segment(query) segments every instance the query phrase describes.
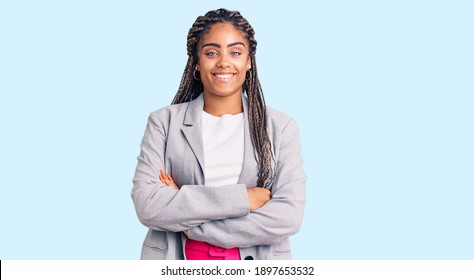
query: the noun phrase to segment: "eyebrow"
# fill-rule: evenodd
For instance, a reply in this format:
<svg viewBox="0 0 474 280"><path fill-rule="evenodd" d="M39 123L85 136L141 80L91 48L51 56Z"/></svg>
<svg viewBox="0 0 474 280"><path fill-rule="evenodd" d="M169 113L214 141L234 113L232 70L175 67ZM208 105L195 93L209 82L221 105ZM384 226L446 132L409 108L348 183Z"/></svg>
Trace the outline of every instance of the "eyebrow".
<svg viewBox="0 0 474 280"><path fill-rule="evenodd" d="M206 46L211 46L219 48L221 47L221 45L216 43L207 43L209 44L205 44L200 48L208 47ZM227 47L231 47L237 45L241 45L245 47L245 44L242 42L233 42L235 43L228 44Z"/></svg>

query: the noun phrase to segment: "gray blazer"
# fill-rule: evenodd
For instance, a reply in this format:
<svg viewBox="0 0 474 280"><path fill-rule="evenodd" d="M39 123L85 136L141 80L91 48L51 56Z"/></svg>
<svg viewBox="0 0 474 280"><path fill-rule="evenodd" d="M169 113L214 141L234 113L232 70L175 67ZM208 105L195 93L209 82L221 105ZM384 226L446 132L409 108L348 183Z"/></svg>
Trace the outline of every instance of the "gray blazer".
<svg viewBox="0 0 474 280"><path fill-rule="evenodd" d="M242 259L291 259L291 251L288 237L297 232L301 225L304 209L306 176L303 170L298 128L295 121L288 116L271 108L267 108L268 131L276 163L276 172L274 182L270 188L272 195L271 200L255 211L249 210L246 188L256 186L258 169L248 128L248 101L243 94L244 122L244 163L238 184L215 187L205 186L203 147L201 129L201 120L204 101L202 95L190 102L165 107L150 114L141 145L141 150L133 181L132 197L139 220L149 229L142 248L141 259L184 259L184 243L188 237L181 232L187 229L189 238L226 248L239 247ZM163 185L158 178L160 168L170 174L180 189L179 191Z"/></svg>

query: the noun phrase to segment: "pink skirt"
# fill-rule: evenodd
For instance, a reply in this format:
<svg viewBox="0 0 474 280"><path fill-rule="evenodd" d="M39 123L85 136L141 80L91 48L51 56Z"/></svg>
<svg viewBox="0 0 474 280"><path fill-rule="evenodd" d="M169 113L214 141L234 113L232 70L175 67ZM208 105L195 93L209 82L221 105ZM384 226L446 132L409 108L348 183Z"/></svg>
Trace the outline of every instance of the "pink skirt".
<svg viewBox="0 0 474 280"><path fill-rule="evenodd" d="M227 249L212 245L205 242L197 241L191 239L187 239L185 245L185 252L187 260L240 260L240 253L238 248Z"/></svg>

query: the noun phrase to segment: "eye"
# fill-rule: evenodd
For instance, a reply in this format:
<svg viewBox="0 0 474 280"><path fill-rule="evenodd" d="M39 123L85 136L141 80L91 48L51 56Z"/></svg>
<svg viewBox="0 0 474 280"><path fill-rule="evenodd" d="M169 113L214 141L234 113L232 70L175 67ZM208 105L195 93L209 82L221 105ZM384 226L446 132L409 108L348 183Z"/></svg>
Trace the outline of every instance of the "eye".
<svg viewBox="0 0 474 280"><path fill-rule="evenodd" d="M204 53L206 54L204 55L209 56L214 56L218 55L218 53L214 51L209 51Z"/></svg>
<svg viewBox="0 0 474 280"><path fill-rule="evenodd" d="M239 52L234 51L234 52L229 53L232 55L230 56L239 56L243 53Z"/></svg>

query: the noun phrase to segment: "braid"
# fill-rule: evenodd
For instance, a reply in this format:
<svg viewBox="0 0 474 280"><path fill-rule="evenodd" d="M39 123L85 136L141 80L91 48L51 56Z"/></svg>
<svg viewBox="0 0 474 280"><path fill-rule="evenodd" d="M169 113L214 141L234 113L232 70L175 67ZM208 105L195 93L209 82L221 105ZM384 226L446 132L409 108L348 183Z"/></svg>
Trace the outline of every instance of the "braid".
<svg viewBox="0 0 474 280"><path fill-rule="evenodd" d="M262 88L258 78L255 55L256 53L257 42L254 37L255 31L246 19L242 17L238 11L231 11L224 9L210 11L203 16L198 17L188 32L187 43L187 48L188 60L181 81L178 91L171 104L176 104L190 101L198 97L204 90L202 82L194 78L194 73L198 60L197 47L200 40L210 29L216 23L231 23L236 29L241 30L248 41L249 45L249 53L251 61L251 72L248 77L243 86L243 90L247 95L249 103L249 130L258 166L258 175L257 186L268 188L272 183L274 176L274 169L275 163L267 131L266 108Z"/></svg>
<svg viewBox="0 0 474 280"><path fill-rule="evenodd" d="M194 74L195 68L197 64L196 58L193 56L189 56L180 84L178 91L173 100L171 104L177 104L190 101L194 99L199 96L199 94L203 92L203 85L201 81L194 79Z"/></svg>
<svg viewBox="0 0 474 280"><path fill-rule="evenodd" d="M274 173L274 160L270 142L267 131L266 106L261 85L258 79L257 69L255 55L251 55L251 65L252 73L249 78L244 84L244 89L247 94L249 102L249 129L252 142L258 165L258 177L257 186L265 187L269 187L273 181Z"/></svg>

